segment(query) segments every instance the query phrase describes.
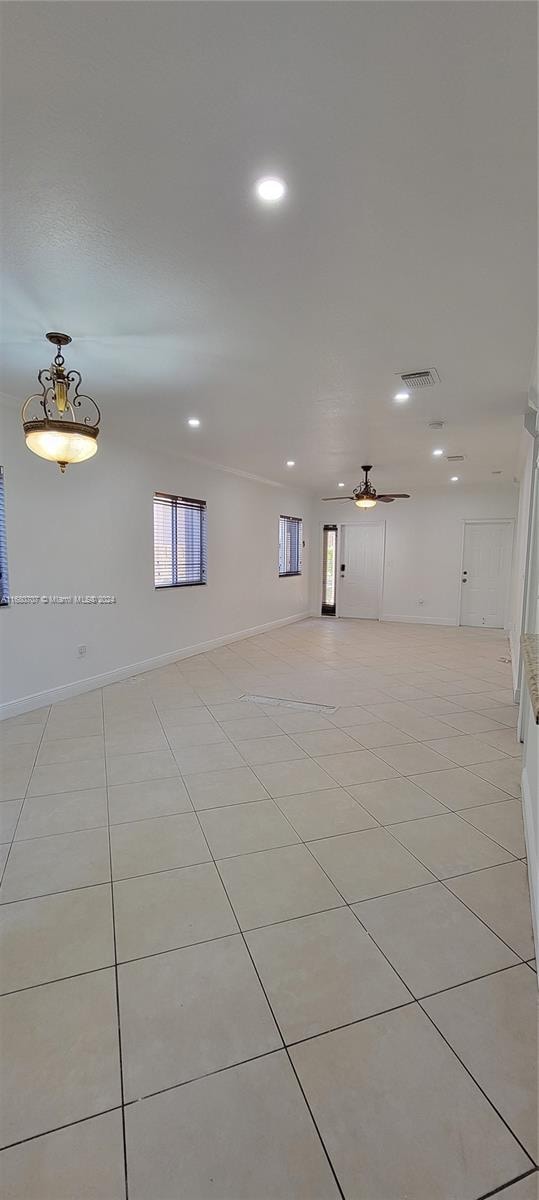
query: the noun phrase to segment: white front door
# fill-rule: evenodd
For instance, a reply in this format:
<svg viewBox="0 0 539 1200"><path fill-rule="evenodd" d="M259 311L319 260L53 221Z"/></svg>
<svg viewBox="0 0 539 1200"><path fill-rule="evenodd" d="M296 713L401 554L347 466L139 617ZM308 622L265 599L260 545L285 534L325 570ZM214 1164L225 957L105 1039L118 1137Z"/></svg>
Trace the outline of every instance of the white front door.
<svg viewBox="0 0 539 1200"><path fill-rule="evenodd" d="M340 547L338 551L339 559L338 617L346 617L376 619L380 618L382 588L385 526L381 523L374 525L341 525Z"/></svg>
<svg viewBox="0 0 539 1200"><path fill-rule="evenodd" d="M513 532L513 524L509 522L466 522L464 529L460 624L466 626L483 626L491 628L503 628L505 623L511 567Z"/></svg>

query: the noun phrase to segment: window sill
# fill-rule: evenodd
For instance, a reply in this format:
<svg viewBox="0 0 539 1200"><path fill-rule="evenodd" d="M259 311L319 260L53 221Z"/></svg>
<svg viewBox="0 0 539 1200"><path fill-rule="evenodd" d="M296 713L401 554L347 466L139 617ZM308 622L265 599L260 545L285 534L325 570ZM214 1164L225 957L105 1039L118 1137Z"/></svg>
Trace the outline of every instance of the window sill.
<svg viewBox="0 0 539 1200"><path fill-rule="evenodd" d="M166 585L154 585L154 591L162 591L180 588L196 587L201 586L206 586L207 582L206 580L187 583L178 583Z"/></svg>
<svg viewBox="0 0 539 1200"><path fill-rule="evenodd" d="M302 573L300 570L295 572L289 572L279 573L279 578L301 577Z"/></svg>

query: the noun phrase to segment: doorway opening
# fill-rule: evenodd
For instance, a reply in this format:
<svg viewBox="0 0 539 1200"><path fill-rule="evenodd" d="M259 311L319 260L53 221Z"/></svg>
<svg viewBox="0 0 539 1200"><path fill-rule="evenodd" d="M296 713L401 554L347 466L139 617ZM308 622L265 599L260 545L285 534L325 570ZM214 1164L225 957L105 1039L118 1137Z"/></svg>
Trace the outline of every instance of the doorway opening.
<svg viewBox="0 0 539 1200"><path fill-rule="evenodd" d="M376 620L380 619L382 608L382 601L385 543L385 522L369 524L358 523L341 525L340 529L339 556L339 575L337 591L337 613L339 617Z"/></svg>
<svg viewBox="0 0 539 1200"><path fill-rule="evenodd" d="M513 520L479 520L464 522L459 622L461 626L496 628L505 628L507 624L513 541L514 524Z"/></svg>
<svg viewBox="0 0 539 1200"><path fill-rule="evenodd" d="M339 617L378 620L381 616L382 606L385 541L385 522L364 524L355 524L323 525L322 578L322 614Z"/></svg>

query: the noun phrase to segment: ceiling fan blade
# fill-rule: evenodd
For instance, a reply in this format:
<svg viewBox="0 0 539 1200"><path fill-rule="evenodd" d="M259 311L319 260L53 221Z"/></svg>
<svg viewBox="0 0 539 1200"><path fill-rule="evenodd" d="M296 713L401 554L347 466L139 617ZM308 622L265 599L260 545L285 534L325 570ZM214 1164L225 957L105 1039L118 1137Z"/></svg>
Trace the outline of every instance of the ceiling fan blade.
<svg viewBox="0 0 539 1200"><path fill-rule="evenodd" d="M381 495L377 495L376 497L376 501L378 502L389 503L393 502L394 498L393 496L385 495L379 496Z"/></svg>
<svg viewBox="0 0 539 1200"><path fill-rule="evenodd" d="M343 495L336 497L328 497L322 498L323 501L346 500L350 500L354 499L354 496L341 496Z"/></svg>
<svg viewBox="0 0 539 1200"><path fill-rule="evenodd" d="M396 493L390 494L377 495L377 500L384 502L388 502L392 501L396 499L406 498L410 498L410 494L401 494Z"/></svg>

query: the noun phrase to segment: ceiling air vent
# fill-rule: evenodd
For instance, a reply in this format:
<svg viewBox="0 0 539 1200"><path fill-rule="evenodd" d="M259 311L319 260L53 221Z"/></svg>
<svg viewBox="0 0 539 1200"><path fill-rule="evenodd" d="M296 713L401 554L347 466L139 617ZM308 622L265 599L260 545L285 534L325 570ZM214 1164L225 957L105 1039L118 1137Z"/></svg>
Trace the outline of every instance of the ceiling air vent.
<svg viewBox="0 0 539 1200"><path fill-rule="evenodd" d="M416 389L433 386L440 381L440 376L435 368L416 371L400 374L403 385L410 389Z"/></svg>
<svg viewBox="0 0 539 1200"><path fill-rule="evenodd" d="M460 462L465 460L465 456L460 454L454 455L447 455L446 458L448 462Z"/></svg>

